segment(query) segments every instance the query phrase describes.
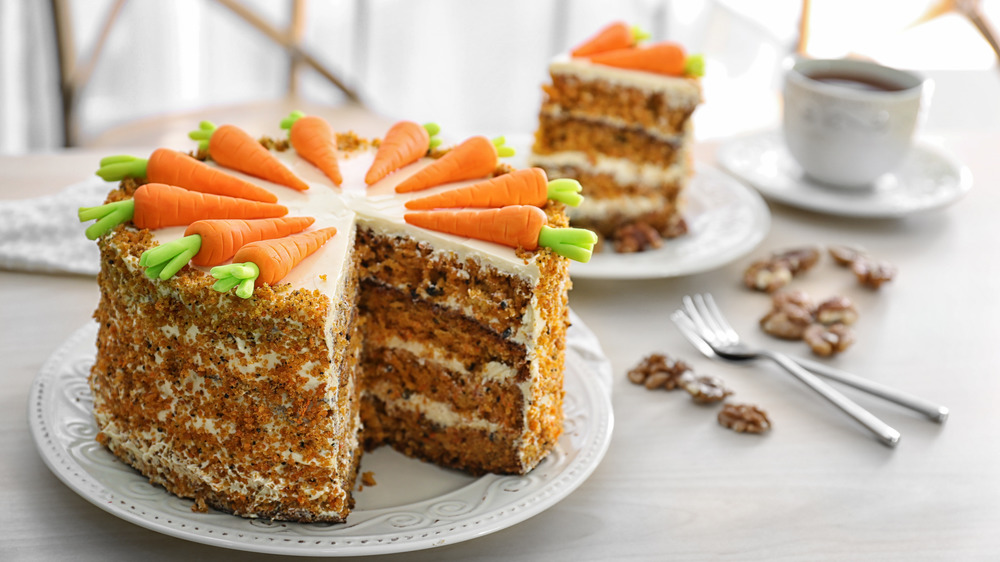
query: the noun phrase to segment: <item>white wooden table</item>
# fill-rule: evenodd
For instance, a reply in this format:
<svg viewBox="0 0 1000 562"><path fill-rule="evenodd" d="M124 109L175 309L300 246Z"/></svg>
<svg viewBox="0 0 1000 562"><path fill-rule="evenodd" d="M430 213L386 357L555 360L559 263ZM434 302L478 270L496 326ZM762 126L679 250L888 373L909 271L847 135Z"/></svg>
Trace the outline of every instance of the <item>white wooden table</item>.
<svg viewBox="0 0 1000 562"><path fill-rule="evenodd" d="M837 219L771 204L772 229L757 251L720 269L682 278L615 281L576 280L570 304L598 336L614 368L613 401L616 423L610 451L587 482L556 506L520 524L475 540L388 558L418 560L803 559L995 559L1000 556L1000 406L1000 284L1000 162L1000 131L951 134L933 139L969 165L976 181L969 196L943 211L896 220ZM163 559L262 560L272 556L219 549L161 535L115 518L78 497L47 469L32 443L27 420L28 389L45 360L73 331L89 321L99 295L93 278L0 271L0 459L0 560L109 560ZM804 344L779 342L761 334L755 324L768 306L767 297L741 287L741 272L751 260L770 251L808 244L856 243L899 267L899 277L876 293L858 287L850 274L826 261L794 285L818 296L845 294L859 303L858 343L831 364L948 405L953 413L944 426L855 391L845 391L904 434L898 449L890 450L783 372L765 364L749 367L722 364L700 357L667 320L684 294L712 291L741 332L778 349L806 354ZM734 401L754 403L769 411L775 428L765 436L739 435L716 424L716 407L697 406L682 393L651 392L627 382L625 371L651 352L664 352L692 363L698 373L719 375L735 390ZM101 149L0 158L0 198L13 199L51 193L91 175L98 159L111 152ZM700 161L712 162L715 146L703 143L697 150Z"/></svg>

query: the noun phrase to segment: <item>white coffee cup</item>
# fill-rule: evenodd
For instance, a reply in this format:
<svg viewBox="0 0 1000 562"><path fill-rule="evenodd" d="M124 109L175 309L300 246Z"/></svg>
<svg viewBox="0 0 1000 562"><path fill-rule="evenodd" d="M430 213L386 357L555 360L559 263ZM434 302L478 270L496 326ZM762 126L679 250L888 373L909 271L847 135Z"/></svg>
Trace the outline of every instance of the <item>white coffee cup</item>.
<svg viewBox="0 0 1000 562"><path fill-rule="evenodd" d="M891 68L862 60L842 59L831 60L799 59L785 72L783 126L786 145L807 176L828 185L842 187L868 187L880 176L897 168L908 154L930 92L927 80L915 73Z"/></svg>

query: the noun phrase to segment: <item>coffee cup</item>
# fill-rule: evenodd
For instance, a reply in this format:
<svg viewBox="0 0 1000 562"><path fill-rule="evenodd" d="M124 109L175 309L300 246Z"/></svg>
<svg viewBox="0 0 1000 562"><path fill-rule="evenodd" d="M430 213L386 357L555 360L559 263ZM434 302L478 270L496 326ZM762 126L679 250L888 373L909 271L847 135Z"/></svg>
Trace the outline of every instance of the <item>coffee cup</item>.
<svg viewBox="0 0 1000 562"><path fill-rule="evenodd" d="M882 175L900 166L910 149L929 94L929 87L923 77L915 73L892 68L863 60L843 59L829 60L799 59L785 73L784 90L783 131L788 150L808 177L827 185L852 188L870 186Z"/></svg>

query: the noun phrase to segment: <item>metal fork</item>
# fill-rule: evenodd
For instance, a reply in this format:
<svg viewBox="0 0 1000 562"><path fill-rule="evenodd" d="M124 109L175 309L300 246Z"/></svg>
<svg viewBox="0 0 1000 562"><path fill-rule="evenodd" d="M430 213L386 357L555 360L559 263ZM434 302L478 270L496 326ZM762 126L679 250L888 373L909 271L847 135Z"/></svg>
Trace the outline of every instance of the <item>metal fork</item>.
<svg viewBox="0 0 1000 562"><path fill-rule="evenodd" d="M721 358L736 361L743 361L765 358L772 360L872 432L882 443L890 447L895 447L901 438L899 432L803 368L782 353L761 349L752 348L740 340L739 336L726 320L710 295L684 296L684 314L690 322L688 326L682 321L677 325L683 329L693 329L710 347L713 352Z"/></svg>
<svg viewBox="0 0 1000 562"><path fill-rule="evenodd" d="M938 423L945 423L950 413L949 408L851 373L834 368L822 363L800 357L788 355L790 359L812 373L833 381L838 382L902 406L921 414ZM688 314L682 310L677 310L671 315L671 319L685 338L703 354L710 358L720 358L702 337ZM723 328L731 329L727 325Z"/></svg>

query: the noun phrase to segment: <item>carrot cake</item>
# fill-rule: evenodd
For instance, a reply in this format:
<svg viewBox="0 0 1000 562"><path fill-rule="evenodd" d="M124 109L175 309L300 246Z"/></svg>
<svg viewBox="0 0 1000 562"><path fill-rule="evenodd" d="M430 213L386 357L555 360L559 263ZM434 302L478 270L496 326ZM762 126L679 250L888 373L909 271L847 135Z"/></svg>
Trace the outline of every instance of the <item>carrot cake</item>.
<svg viewBox="0 0 1000 562"><path fill-rule="evenodd" d="M296 133L297 120L316 121L293 113L290 140L250 139L236 127L205 124L191 137L202 141L202 149L189 155L161 149L146 159L118 156L102 160L101 176L121 181L102 206L80 210L81 220L98 220L87 231L101 249L98 355L90 376L99 441L121 459L173 494L194 499L196 509L211 507L241 516L300 521L344 522L353 504L351 495L363 450L387 444L407 455L472 473L528 473L554 448L562 430L563 373L569 281L567 257L587 260L596 235L568 227L564 203L535 194L530 202L511 190L486 202L481 193L540 170L516 171L497 160L505 151L478 137L443 152L411 123L397 125L380 141L369 141L348 133L331 133L325 122ZM575 203L578 196L557 181L551 197ZM412 191L397 188L419 176L425 184Z"/></svg>
<svg viewBox="0 0 1000 562"><path fill-rule="evenodd" d="M692 114L701 102L700 78L703 64L699 55L689 57L679 44L666 42L644 45L636 42L643 37L621 22L610 25L570 53L553 59L549 67L551 83L543 86L544 95L530 162L545 169L550 176L578 179L585 187L588 199L578 208L570 210L571 224L595 230L603 239L610 240L619 251L637 251L660 245L661 239L683 235L687 230L683 215L683 194L692 174Z"/></svg>

